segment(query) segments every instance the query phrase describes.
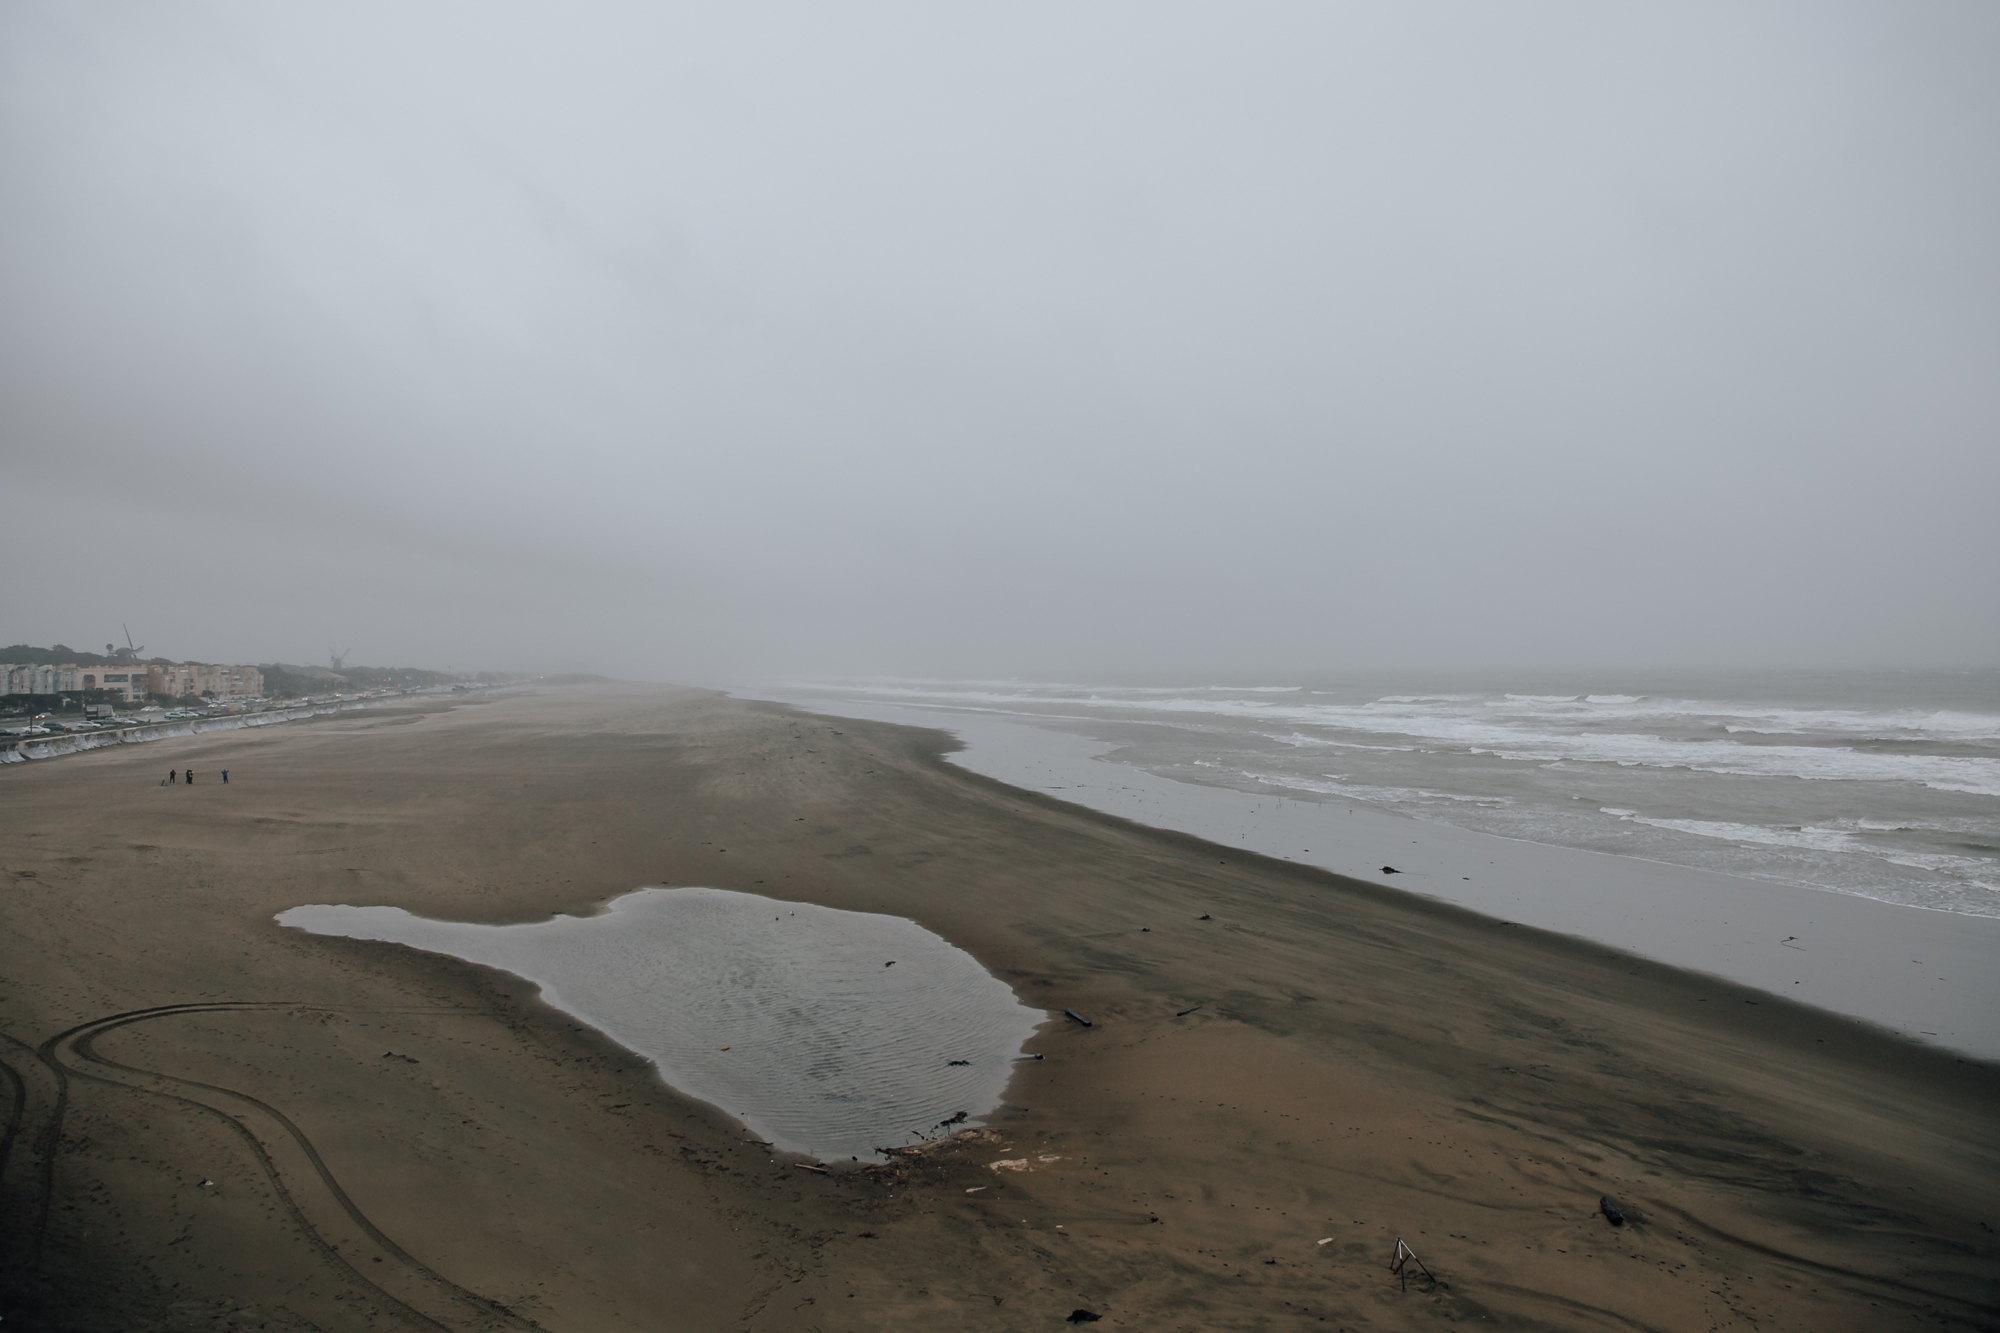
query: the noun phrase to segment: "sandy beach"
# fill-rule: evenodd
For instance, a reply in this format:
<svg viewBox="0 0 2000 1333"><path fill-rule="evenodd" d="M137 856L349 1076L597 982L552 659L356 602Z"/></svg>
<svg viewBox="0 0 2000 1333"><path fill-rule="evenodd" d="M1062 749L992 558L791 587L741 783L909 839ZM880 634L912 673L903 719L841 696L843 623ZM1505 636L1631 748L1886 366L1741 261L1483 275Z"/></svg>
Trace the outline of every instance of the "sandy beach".
<svg viewBox="0 0 2000 1333"><path fill-rule="evenodd" d="M0 1220L0 1312L7 1328L716 1330L1043 1329L1088 1309L1108 1327L1154 1330L1437 1327L1829 1330L2000 1327L2000 1069L1755 991L1304 866L1137 825L951 766L941 732L794 713L701 691L603 686L513 692L81 754L0 768ZM440 919L503 924L585 912L643 885L710 886L909 918L964 949L1049 1016L999 1111L966 1140L874 1169L818 1173L751 1140L727 1113L677 1096L645 1062L545 1005L508 975L389 945L286 931L272 917L301 904L391 905ZM1435 1279L1388 1271L1400 1237ZM193 768L195 786L161 785L169 769ZM1628 1219L1616 1228L1596 1211L1606 1195Z"/></svg>

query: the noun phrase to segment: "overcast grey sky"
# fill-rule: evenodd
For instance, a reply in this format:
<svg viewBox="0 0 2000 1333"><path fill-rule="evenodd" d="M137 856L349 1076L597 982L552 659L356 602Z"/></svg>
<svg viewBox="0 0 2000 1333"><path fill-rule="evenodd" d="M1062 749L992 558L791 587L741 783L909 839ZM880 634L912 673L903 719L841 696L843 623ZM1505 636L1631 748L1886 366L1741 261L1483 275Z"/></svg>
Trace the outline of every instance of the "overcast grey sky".
<svg viewBox="0 0 2000 1333"><path fill-rule="evenodd" d="M2000 663L2000 8L1989 3L660 5L11 3L0 10L1 640L101 645L124 620L153 651L234 660L313 659L350 644L361 661L715 680L799 672L1068 674L1098 670L1312 670L1396 666Z"/></svg>

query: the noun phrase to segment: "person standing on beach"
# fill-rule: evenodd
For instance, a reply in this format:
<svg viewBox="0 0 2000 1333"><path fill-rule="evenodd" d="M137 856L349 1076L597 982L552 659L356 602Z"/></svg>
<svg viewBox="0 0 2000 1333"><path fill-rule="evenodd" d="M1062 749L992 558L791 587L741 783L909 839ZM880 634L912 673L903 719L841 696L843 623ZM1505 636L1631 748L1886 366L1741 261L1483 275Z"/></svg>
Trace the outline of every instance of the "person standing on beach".
<svg viewBox="0 0 2000 1333"><path fill-rule="evenodd" d="M192 785L193 781L193 775L192 770L186 770L184 774L184 781L186 785Z"/></svg>
<svg viewBox="0 0 2000 1333"><path fill-rule="evenodd" d="M229 781L228 770L221 770L221 780L224 785L227 785Z"/></svg>
<svg viewBox="0 0 2000 1333"><path fill-rule="evenodd" d="M178 782L178 770L170 770L169 783L174 784Z"/></svg>

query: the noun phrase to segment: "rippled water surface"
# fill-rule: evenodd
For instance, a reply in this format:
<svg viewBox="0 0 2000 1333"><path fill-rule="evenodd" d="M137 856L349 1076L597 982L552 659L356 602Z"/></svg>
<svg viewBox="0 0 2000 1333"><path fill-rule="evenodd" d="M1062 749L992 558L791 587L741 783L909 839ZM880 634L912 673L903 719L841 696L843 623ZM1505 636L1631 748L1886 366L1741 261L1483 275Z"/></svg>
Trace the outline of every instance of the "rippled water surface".
<svg viewBox="0 0 2000 1333"><path fill-rule="evenodd" d="M1104 758L1185 782L1313 800L1353 801L1506 837L1632 856L1967 914L2000 917L2000 673L1792 673L1462 681L1422 680L1153 684L884 680L796 684L780 694L836 713L846 703L895 705L940 716L976 714L1075 731L1118 746Z"/></svg>
<svg viewBox="0 0 2000 1333"><path fill-rule="evenodd" d="M759 1138L824 1159L869 1158L876 1148L910 1142L961 1110L978 1117L999 1105L1017 1053L1045 1015L1018 1003L1011 990L968 954L909 920L712 889L645 889L616 899L602 915L521 925L494 926L426 920L395 907L301 906L279 915L279 923L315 933L394 942L509 971L541 986L545 1000L653 1060L670 1086L740 1117Z"/></svg>

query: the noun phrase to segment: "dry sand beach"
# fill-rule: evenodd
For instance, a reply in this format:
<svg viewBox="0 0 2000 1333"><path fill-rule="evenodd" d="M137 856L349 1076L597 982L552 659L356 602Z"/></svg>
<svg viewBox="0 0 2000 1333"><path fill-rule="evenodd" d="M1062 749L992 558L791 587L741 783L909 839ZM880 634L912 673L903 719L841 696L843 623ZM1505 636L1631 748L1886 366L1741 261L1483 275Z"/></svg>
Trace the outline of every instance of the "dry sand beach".
<svg viewBox="0 0 2000 1333"><path fill-rule="evenodd" d="M1302 867L1130 824L951 767L939 732L807 716L699 691L599 686L422 705L11 766L0 773L1 1312L7 1329L388 1328L607 1330L1040 1329L1088 1308L1108 1327L1157 1330L1443 1328L1815 1329L2000 1328L2000 1071L1767 996ZM272 917L301 903L393 904L423 916L499 924L581 913L642 885L711 886L911 918L973 955L1051 1019L984 1129L949 1146L873 1169L819 1174L752 1141L726 1113L678 1097L646 1063L548 1007L509 976L396 946L290 932ZM1387 1267L1400 1236L1437 1278L1402 1283ZM1595 1209L1606 1194L1630 1220L1614 1229ZM188 767L196 786L160 786L167 769Z"/></svg>

